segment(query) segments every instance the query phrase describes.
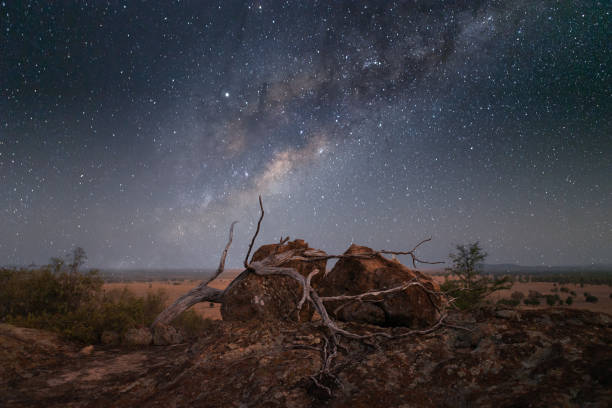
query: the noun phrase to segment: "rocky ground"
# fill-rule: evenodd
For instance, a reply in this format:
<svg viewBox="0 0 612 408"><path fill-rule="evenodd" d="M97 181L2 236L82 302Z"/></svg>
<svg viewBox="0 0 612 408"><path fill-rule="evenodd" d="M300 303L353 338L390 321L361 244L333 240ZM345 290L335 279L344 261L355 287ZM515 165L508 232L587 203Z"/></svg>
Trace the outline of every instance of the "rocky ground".
<svg viewBox="0 0 612 408"><path fill-rule="evenodd" d="M334 390L331 397L309 379L320 368L320 332L315 323L273 325L218 321L206 337L184 344L135 348L88 348L65 342L48 333L0 324L0 406L7 407L117 407L146 406L171 407L389 407L612 407L612 319L609 315L563 309L550 309L542 311L489 310L475 315L452 315L449 319L471 331L447 327L428 335L392 340L348 343L337 359L335 371L339 384L328 378L324 382ZM372 327L352 325L352 330L371 330Z"/></svg>

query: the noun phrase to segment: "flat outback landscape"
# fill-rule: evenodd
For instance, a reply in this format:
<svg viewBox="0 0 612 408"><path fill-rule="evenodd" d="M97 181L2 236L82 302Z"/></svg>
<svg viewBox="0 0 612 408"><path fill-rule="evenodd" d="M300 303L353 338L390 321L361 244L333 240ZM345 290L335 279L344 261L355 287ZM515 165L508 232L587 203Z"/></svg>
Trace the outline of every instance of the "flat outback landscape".
<svg viewBox="0 0 612 408"><path fill-rule="evenodd" d="M393 0L56 1L4 0L0 2L0 408L193 408L611 408L612 402L612 66L610 43L612 2L597 0Z"/></svg>
<svg viewBox="0 0 612 408"><path fill-rule="evenodd" d="M500 299L509 298L513 292L521 292L526 298L530 291L536 291L542 294L548 294L561 293L563 301L572 295L568 293L559 292L557 288L564 287L576 293L575 299L570 306L565 303L554 307L583 310L612 314L612 286L605 284L585 284L581 287L579 283L573 284L560 285L549 282L515 282L511 289L504 290L491 294L489 301L495 302ZM126 288L139 296L144 296L148 293L154 293L161 290L168 295L168 303L172 302L182 295L202 282L195 279L185 279L185 280L141 282L113 282L104 284L104 290L121 290ZM199 303L194 306L194 310L203 317L217 320L221 319L220 304L212 303ZM225 289L230 282L242 271L232 269L208 284L218 289ZM541 305L519 305L520 309L543 309L551 307L543 300ZM584 296L585 292L597 297L597 303L587 302ZM433 276L438 283L443 283L445 278L440 276Z"/></svg>

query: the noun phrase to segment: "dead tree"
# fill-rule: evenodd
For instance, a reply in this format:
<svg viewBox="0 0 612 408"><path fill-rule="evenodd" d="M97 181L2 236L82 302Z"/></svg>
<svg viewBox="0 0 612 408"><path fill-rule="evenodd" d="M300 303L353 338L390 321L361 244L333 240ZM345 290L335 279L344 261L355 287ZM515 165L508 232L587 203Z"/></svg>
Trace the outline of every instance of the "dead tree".
<svg viewBox="0 0 612 408"><path fill-rule="evenodd" d="M312 379L315 384L330 393L330 388L321 383L320 379L327 376L337 380L331 373L332 363L337 354L341 338L361 340L372 338L396 338L429 333L443 326L447 316L446 307L453 299L442 302L438 320L428 328L417 330L406 330L398 334L391 334L387 331L379 331L359 333L348 330L330 316L325 305L326 302L341 301L361 302L403 291L412 286L417 286L430 294L444 297L443 293L433 291L414 278L395 287L370 291L354 295L320 296L310 283L316 274L327 272L315 269L307 276L303 276L293 268L282 266L291 261L313 262L322 260L351 258L356 259L371 259L381 254L400 255L409 255L413 263L436 264L442 262L430 262L421 260L414 253L423 244L432 238L423 240L408 251L393 251L383 250L360 254L331 255L319 250L309 250L296 254L295 249L272 254L260 261L248 263L248 259L259 232L264 215L263 203L260 195L259 200L261 214L254 234L249 245L244 264L246 271L262 276L287 276L298 282L302 289L302 296L297 306L298 312L308 301L320 317L320 325L325 329L324 342L322 349L322 369ZM203 302L223 303L224 295L243 274L230 283L224 291L210 287L207 285L223 272L227 253L232 242L235 222L230 225L228 241L223 251L217 271L198 286L179 298L159 315L152 324L153 329L158 325L167 325L181 313L196 303ZM281 245L289 239L281 237L280 241Z"/></svg>

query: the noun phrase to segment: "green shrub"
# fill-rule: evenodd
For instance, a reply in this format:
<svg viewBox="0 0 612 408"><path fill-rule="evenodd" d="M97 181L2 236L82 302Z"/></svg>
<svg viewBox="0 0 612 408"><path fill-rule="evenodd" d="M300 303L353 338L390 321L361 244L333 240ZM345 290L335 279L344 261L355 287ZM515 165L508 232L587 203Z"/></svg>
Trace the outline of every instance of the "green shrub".
<svg viewBox="0 0 612 408"><path fill-rule="evenodd" d="M585 292L585 301L590 303L594 303L598 302L598 298L597 297L590 294L586 294Z"/></svg>
<svg viewBox="0 0 612 408"><path fill-rule="evenodd" d="M546 302L549 306L553 306L560 301L560 299L558 295L546 295L545 298L546 298Z"/></svg>
<svg viewBox="0 0 612 408"><path fill-rule="evenodd" d="M37 270L23 269L4 269L0 271L0 320L10 316L27 316L31 314L39 314L43 311L49 314L65 314L73 311L91 300L101 289L103 283L96 270L85 273L62 271L58 273L47 266Z"/></svg>
<svg viewBox="0 0 612 408"><path fill-rule="evenodd" d="M456 245L457 252L449 255L453 265L448 271L457 276L456 280L447 279L441 286L442 291L454 299L454 305L461 310L467 310L476 308L484 304L487 296L493 292L504 289L509 289L512 285L508 277L491 279L481 274L480 264L486 258L487 254L483 251L478 242L467 245Z"/></svg>
<svg viewBox="0 0 612 408"><path fill-rule="evenodd" d="M518 291L514 291L511 295L511 299L518 301L518 303L523 300L525 296L522 292Z"/></svg>
<svg viewBox="0 0 612 408"><path fill-rule="evenodd" d="M565 301L565 302L568 306L571 305L572 305L573 301L573 297L569 296L571 297L568 297Z"/></svg>
<svg viewBox="0 0 612 408"><path fill-rule="evenodd" d="M512 299L501 299L497 301L498 306L499 305L515 307L519 305L520 304L520 300L514 299L510 298Z"/></svg>
<svg viewBox="0 0 612 408"><path fill-rule="evenodd" d="M525 298L523 302L524 302L525 305L540 305L540 301L539 298L533 298L527 297L529 298Z"/></svg>
<svg viewBox="0 0 612 408"><path fill-rule="evenodd" d="M566 287L562 287L561 286L560 291L565 293L569 293L570 290Z"/></svg>
<svg viewBox="0 0 612 408"><path fill-rule="evenodd" d="M155 318L165 307L167 296L161 289L155 293L149 293L144 297L138 297L127 289L105 292L102 288L103 281L95 271L82 273L78 270L85 257L83 249L75 250L72 262L65 262L58 258L53 258L51 264L37 269L0 269L0 320L17 325L54 331L67 338L87 343L98 343L103 331L114 331L122 337L129 328L149 326ZM203 320L193 312L181 317L177 324L184 325L187 332L195 333L205 327Z"/></svg>
<svg viewBox="0 0 612 408"><path fill-rule="evenodd" d="M196 313L193 309L189 309L183 312L172 321L172 325L178 329L181 329L186 336L193 338L204 335L209 332L213 324L212 319L205 319L200 315Z"/></svg>

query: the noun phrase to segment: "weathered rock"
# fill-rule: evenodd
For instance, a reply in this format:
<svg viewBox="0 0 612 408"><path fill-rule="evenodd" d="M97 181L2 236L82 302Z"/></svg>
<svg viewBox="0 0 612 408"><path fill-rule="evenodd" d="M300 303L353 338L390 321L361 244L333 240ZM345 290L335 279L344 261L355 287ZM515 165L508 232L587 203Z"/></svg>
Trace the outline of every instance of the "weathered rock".
<svg viewBox="0 0 612 408"><path fill-rule="evenodd" d="M383 326L398 326L423 327L435 323L439 317L438 308L442 302L439 295L429 293L419 286L412 286L403 291L382 297L370 298L373 302L348 302L344 307L337 309L344 303L338 302L327 302L327 308L331 315L341 320L368 323ZM318 293L322 296L334 296L344 294L353 295L373 290L386 289L394 287L411 280L416 280L432 291L439 291L439 285L429 277L415 270L411 270L396 260L391 260L379 255L369 259L340 259L324 280L320 281ZM353 244L344 254L363 254L374 253L370 248Z"/></svg>
<svg viewBox="0 0 612 408"><path fill-rule="evenodd" d="M152 329L153 335L153 345L165 345L176 344L180 343L184 341L184 337L177 329L172 326L163 324L158 324Z"/></svg>
<svg viewBox="0 0 612 408"><path fill-rule="evenodd" d="M266 321L285 320L297 320L297 305L302 295L301 285L290 277L280 276L258 276L251 272L245 270L232 284L227 290L221 308L222 320L235 321L244 321L255 319ZM272 254L292 250L296 251L296 256L311 248L302 240L296 240L282 245L278 244L263 245L253 254L252 261L260 261ZM306 276L317 267L321 272L313 278L312 283L315 287L325 273L326 261L314 262L292 261L282 265L295 268L300 274ZM309 321L313 314L313 309L309 304L305 304L299 316L300 321Z"/></svg>
<svg viewBox="0 0 612 408"><path fill-rule="evenodd" d="M0 323L0 406L9 408L41 406L49 408L72 406L77 407L241 407L484 407L612 407L612 328L588 323L598 315L587 311L564 309L552 318L552 325L540 325L543 316L551 315L551 309L543 310L521 310L521 320L495 318L494 314L485 320L474 319L451 312L448 320L471 330L443 327L433 335L416 336L388 341L380 339L374 348L355 341L343 341L348 350L339 349L334 372L341 384L331 381L324 383L334 389L331 396L313 384L311 378L320 368L320 352L316 349L325 343L316 323L264 325L257 321L243 322L216 321L207 334L190 343L161 347L121 348L100 348L90 355L78 354L80 347L39 330L14 328ZM392 333L403 329L381 327L380 331ZM585 322L580 326L566 324L570 320ZM471 333L477 334L475 338L455 339ZM352 329L360 329L360 324L352 324Z"/></svg>
<svg viewBox="0 0 612 408"><path fill-rule="evenodd" d="M101 336L101 340L102 344L107 345L116 345L120 343L120 337L118 333L113 331L104 331Z"/></svg>
<svg viewBox="0 0 612 408"><path fill-rule="evenodd" d="M152 336L151 331L147 328L132 328L127 330L123 340L126 345L147 345L151 344L152 340Z"/></svg>
<svg viewBox="0 0 612 408"><path fill-rule="evenodd" d="M94 350L94 346L93 345L89 345L84 347L78 352L82 355L88 355L92 354L93 350Z"/></svg>

